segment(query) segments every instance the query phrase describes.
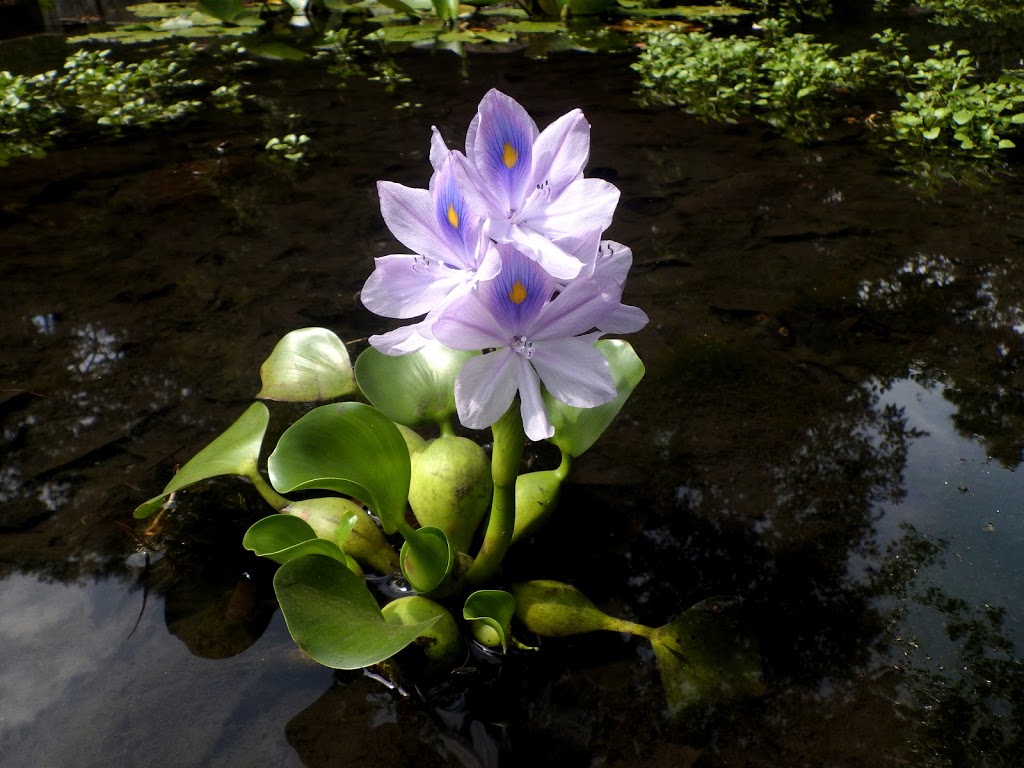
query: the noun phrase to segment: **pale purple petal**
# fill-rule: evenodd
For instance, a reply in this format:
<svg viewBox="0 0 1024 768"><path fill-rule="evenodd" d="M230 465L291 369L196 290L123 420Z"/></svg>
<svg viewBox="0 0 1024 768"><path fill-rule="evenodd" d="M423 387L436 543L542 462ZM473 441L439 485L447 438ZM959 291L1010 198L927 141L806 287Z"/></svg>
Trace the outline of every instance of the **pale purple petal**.
<svg viewBox="0 0 1024 768"><path fill-rule="evenodd" d="M475 274L477 281L484 281L492 279L498 275L501 269L501 258L497 249L488 237L488 229L486 225L480 228L480 240L476 250L479 259Z"/></svg>
<svg viewBox="0 0 1024 768"><path fill-rule="evenodd" d="M511 335L497 321L475 292L455 300L441 313L433 324L432 335L443 344L453 349L472 351L493 347L505 347L510 343Z"/></svg>
<svg viewBox="0 0 1024 768"><path fill-rule="evenodd" d="M521 335L533 322L545 304L553 295L555 286L553 280L541 266L509 244L500 244L497 249L501 255L501 270L495 279L478 284L477 292L481 302L488 310L498 325L505 333L505 344L513 337Z"/></svg>
<svg viewBox="0 0 1024 768"><path fill-rule="evenodd" d="M553 240L552 243L561 250L579 260L583 265L580 272L575 279L580 279L593 275L596 264L600 257L600 249L605 244L601 242L602 229L595 229L591 230L582 230L571 235Z"/></svg>
<svg viewBox="0 0 1024 768"><path fill-rule="evenodd" d="M405 326L383 334L370 336L369 343L381 353L391 356L398 356L418 351L432 339L429 328L430 323L426 320L419 323Z"/></svg>
<svg viewBox="0 0 1024 768"><path fill-rule="evenodd" d="M493 190L506 213L519 207L532 185L531 169L533 144L539 133L536 124L522 106L512 98L492 88L482 99L467 136L467 158L476 171L483 186Z"/></svg>
<svg viewBox="0 0 1024 768"><path fill-rule="evenodd" d="M607 360L593 345L597 334L535 343L530 360L548 392L556 399L570 406L588 408L604 404L614 399L617 393Z"/></svg>
<svg viewBox="0 0 1024 768"><path fill-rule="evenodd" d="M539 134L533 148L533 165L532 176L534 184L548 184L555 194L560 194L565 187L579 176L588 160L590 139L590 126L579 109L574 109L548 126Z"/></svg>
<svg viewBox="0 0 1024 768"><path fill-rule="evenodd" d="M431 126L432 133L431 137L429 158L432 166L435 170L439 170L443 162L450 157L451 153L436 126Z"/></svg>
<svg viewBox="0 0 1024 768"><path fill-rule="evenodd" d="M503 194L499 194L499 190L486 184L466 156L453 151L453 164L455 169L457 183L469 207L477 217L493 219L494 224L504 222L507 227L509 205L508 201Z"/></svg>
<svg viewBox="0 0 1024 768"><path fill-rule="evenodd" d="M632 333L640 330L648 324L649 318L643 310L635 306L619 304L609 316L596 323L596 327L605 334L619 334Z"/></svg>
<svg viewBox="0 0 1024 768"><path fill-rule="evenodd" d="M453 269L414 255L391 255L375 259L375 268L364 285L360 297L366 308L378 315L399 318L409 318L429 312L459 287L471 281L474 276L469 272Z"/></svg>
<svg viewBox="0 0 1024 768"><path fill-rule="evenodd" d="M650 319L645 311L639 307L628 304L620 304L606 317L597 325L598 330L607 334L634 334L648 324Z"/></svg>
<svg viewBox="0 0 1024 768"><path fill-rule="evenodd" d="M560 280L570 280L578 276L583 267L583 263L578 259L563 250L544 235L533 230L525 225L512 227L509 240L520 246L554 278Z"/></svg>
<svg viewBox="0 0 1024 768"><path fill-rule="evenodd" d="M458 415L461 423L470 429L483 429L495 423L510 407L518 387L515 359L520 357L508 349L503 349L466 360L455 382L455 398Z"/></svg>
<svg viewBox="0 0 1024 768"><path fill-rule="evenodd" d="M537 441L549 438L554 435L554 429L547 417L537 373L526 358L516 353L515 357L518 370L518 386L520 398L520 411L526 436L532 440Z"/></svg>
<svg viewBox="0 0 1024 768"><path fill-rule="evenodd" d="M435 217L434 230L444 243L449 257L437 256L443 260L464 269L474 269L477 261L476 250L480 244L479 235L481 228L479 219L469 208L457 182L453 159L449 157L441 163L440 167L431 179L431 193Z"/></svg>
<svg viewBox="0 0 1024 768"><path fill-rule="evenodd" d="M613 185L601 179L591 178L582 178L574 181L558 196L542 209L533 214L528 222L530 227L552 239L569 236L584 230L598 229L603 230L610 226L619 197L619 190Z"/></svg>
<svg viewBox="0 0 1024 768"><path fill-rule="evenodd" d="M380 199L381 212L386 224L394 236L404 245L416 253L428 256L434 259L445 260L451 249L442 241L436 230L436 218L434 202L429 190L409 188L393 182L378 181L377 186Z"/></svg>
<svg viewBox="0 0 1024 768"><path fill-rule="evenodd" d="M617 242L608 240L601 242L594 273L596 277L611 279L621 285L625 282L628 273L632 266L633 258L631 249Z"/></svg>
<svg viewBox="0 0 1024 768"><path fill-rule="evenodd" d="M532 325L524 330L524 334L532 341L543 341L576 336L597 327L615 311L621 296L621 288L612 281L588 279L573 282L542 310Z"/></svg>

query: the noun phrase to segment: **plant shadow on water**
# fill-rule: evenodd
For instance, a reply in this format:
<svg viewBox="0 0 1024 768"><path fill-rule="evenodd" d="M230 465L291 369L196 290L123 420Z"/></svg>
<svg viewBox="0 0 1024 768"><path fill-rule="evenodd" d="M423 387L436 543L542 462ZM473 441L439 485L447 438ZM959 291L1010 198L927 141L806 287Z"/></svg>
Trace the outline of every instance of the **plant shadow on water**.
<svg viewBox="0 0 1024 768"><path fill-rule="evenodd" d="M626 61L616 57L477 57L468 62L422 54L399 59L415 81L389 96L375 83L355 81L339 92L327 74L306 64L265 64L245 75L268 110L202 114L188 123L110 139L95 134L4 170L0 186L0 274L8 297L0 311L0 564L0 637L8 660L0 674L0 748L6 766L74 765L822 765L1017 765L1020 758L1024 675L1014 644L1024 630L1020 464L1024 433L1021 415L1024 189L1016 175L989 192L949 189L925 198L897 182L884 158L855 135L803 149L755 126L708 127L673 111L639 109ZM374 184L378 177L422 187L430 125L456 138L489 87L499 87L526 105L542 124L578 105L594 127L589 173L615 182L623 196L610 236L631 246L636 260L626 299L648 310L652 324L634 340L649 373L620 419L576 468L552 522L509 555L508 576L570 581L610 614L658 626L709 595L735 596L736 625L758 639L767 686L762 696L709 706L676 723L668 719L650 644L612 632L549 641L498 664L476 653L439 686L393 691L368 675L324 670L295 651L275 607L268 568L237 545L260 503L245 484L214 480L204 493L182 493L150 531L130 513L252 401L258 365L285 331L315 324L358 339L382 329L355 298L374 258L396 248L380 218ZM266 159L266 138L298 129L311 137L316 161L294 166Z"/></svg>

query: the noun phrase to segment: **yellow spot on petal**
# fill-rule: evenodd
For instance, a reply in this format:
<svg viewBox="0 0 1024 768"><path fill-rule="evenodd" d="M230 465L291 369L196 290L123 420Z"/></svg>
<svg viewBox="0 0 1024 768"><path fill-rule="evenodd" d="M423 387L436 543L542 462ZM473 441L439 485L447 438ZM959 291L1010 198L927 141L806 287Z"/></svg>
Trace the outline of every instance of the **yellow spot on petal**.
<svg viewBox="0 0 1024 768"><path fill-rule="evenodd" d="M506 142L503 149L503 162L508 169L512 169L515 165L518 159L518 152L510 143Z"/></svg>
<svg viewBox="0 0 1024 768"><path fill-rule="evenodd" d="M508 297L514 304L519 305L527 298L527 291L521 282L517 280L509 291L508 293Z"/></svg>
<svg viewBox="0 0 1024 768"><path fill-rule="evenodd" d="M453 205L454 204L449 204L447 212L447 219L450 224L453 228L458 229L459 225L459 216Z"/></svg>

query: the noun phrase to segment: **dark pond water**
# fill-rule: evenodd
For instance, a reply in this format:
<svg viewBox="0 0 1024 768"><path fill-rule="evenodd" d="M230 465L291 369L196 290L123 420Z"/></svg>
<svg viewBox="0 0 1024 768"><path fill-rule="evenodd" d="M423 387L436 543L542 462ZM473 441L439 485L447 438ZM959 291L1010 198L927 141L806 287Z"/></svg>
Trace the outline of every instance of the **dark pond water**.
<svg viewBox="0 0 1024 768"><path fill-rule="evenodd" d="M4 766L491 766L758 766L1019 765L1024 749L1024 666L1015 645L1024 634L1024 490L1019 469L1024 441L1024 186L1016 175L983 191L915 192L856 130L814 148L792 145L755 126L704 126L681 114L636 108L628 57L559 56L536 62L517 54L455 56L422 54L399 59L415 84L390 96L376 83L353 82L345 91L310 65L264 65L246 74L263 109L240 116L216 114L114 140L99 135L68 140L46 158L0 170L0 287L0 753ZM380 219L374 183L381 178L424 187L431 124L458 146L479 99L492 86L519 98L542 125L578 105L594 126L589 173L614 181L623 196L610 236L631 246L636 260L625 300L646 308L652 323L632 339L648 375L613 429L578 463L556 520L510 558L507 576L572 581L610 613L658 626L709 594L740 595L743 627L760 642L766 695L669 722L649 644L612 634L549 642L500 666L472 656L459 676L432 690L403 697L362 673L331 673L296 650L273 603L268 569L241 550L240 535L265 510L247 486L227 480L186 496L152 528L130 511L160 490L175 469L242 413L259 387L258 368L282 334L320 324L356 340L384 328L355 298L374 258L399 249ZM268 163L262 144L291 130L309 133L316 156L302 169ZM271 430L280 430L294 411L277 408Z"/></svg>

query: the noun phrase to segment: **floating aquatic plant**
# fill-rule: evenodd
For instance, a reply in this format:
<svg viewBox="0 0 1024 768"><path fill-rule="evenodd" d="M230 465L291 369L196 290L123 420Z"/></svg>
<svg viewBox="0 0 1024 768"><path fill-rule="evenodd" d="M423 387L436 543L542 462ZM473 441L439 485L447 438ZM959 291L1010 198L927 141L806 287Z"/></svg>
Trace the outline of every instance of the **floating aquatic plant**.
<svg viewBox="0 0 1024 768"><path fill-rule="evenodd" d="M210 477L234 474L248 479L276 512L252 525L243 546L279 564L273 584L290 633L306 654L330 668L356 669L399 657L425 674L440 674L456 663L468 638L505 653L524 646L517 633L556 637L602 629L632 633L652 642L673 714L732 695L756 695L760 685L760 657L733 621L716 629L715 612L705 607L656 629L609 617L569 584L541 580L510 585L502 579L502 564L513 545L522 546L556 510L560 489L572 466L609 426L643 376L644 366L628 342L601 336L639 331L648 323L644 311L621 301L633 256L626 246L602 239L618 201L618 190L606 181L585 177L591 126L577 108L541 130L518 102L493 89L482 100L467 133L465 151L450 149L436 129L431 140L432 179L426 190L381 181L378 186L384 221L410 253L380 256L362 292L363 304L379 314L412 322L374 337L352 366L346 345L326 328L299 329L282 338L262 367L260 399L320 403L285 430L268 457L265 478L257 465L269 419L268 406L259 401L174 476L162 493L135 510L140 519L163 509L169 495ZM524 472L522 459L526 440L551 441L562 455L558 467ZM363 569L401 579L414 594L395 600L378 597L368 586Z"/></svg>

